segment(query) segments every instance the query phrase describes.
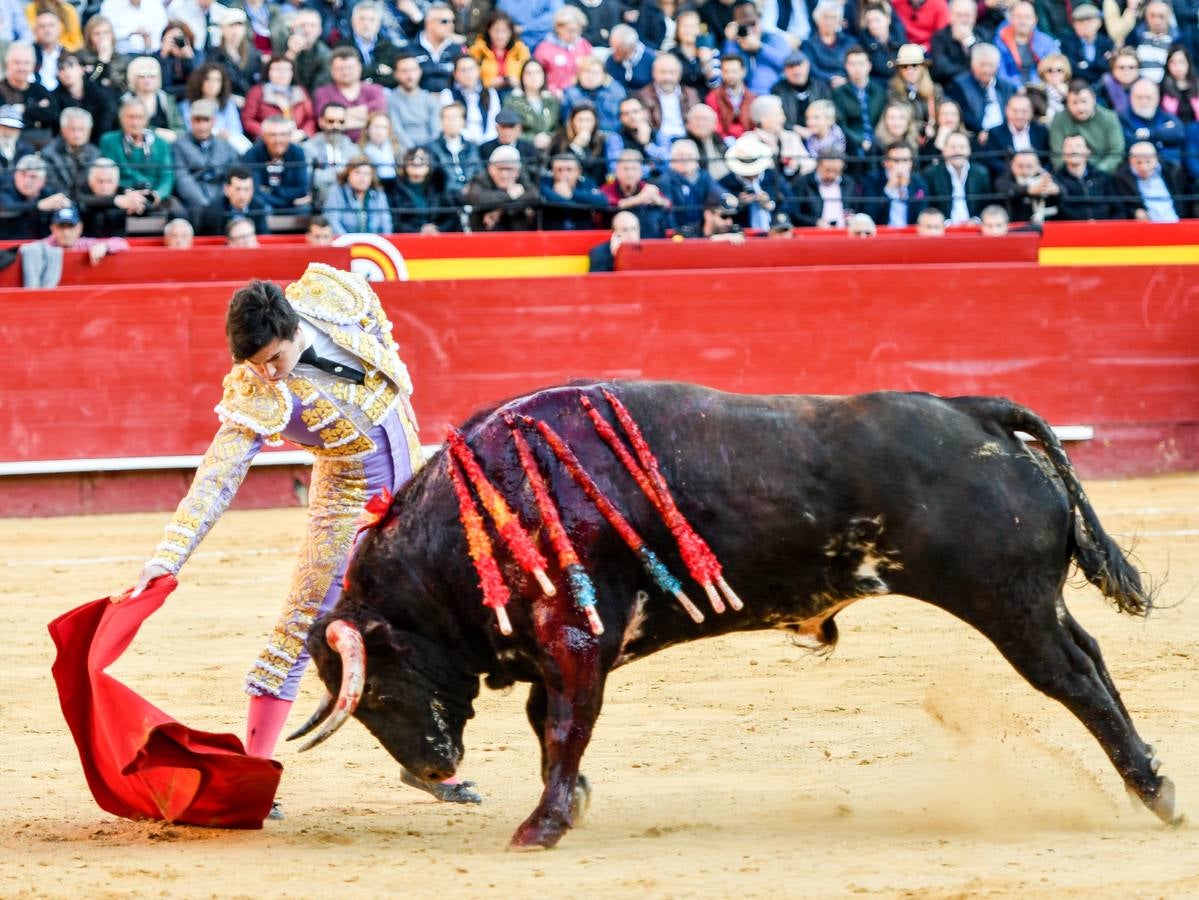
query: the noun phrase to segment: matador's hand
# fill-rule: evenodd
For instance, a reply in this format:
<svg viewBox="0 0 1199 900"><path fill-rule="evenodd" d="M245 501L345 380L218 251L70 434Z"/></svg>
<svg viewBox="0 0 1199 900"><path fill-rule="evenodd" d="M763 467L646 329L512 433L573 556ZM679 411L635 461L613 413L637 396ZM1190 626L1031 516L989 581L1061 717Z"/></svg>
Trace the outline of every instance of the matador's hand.
<svg viewBox="0 0 1199 900"><path fill-rule="evenodd" d="M170 574L167 569L159 565L151 564L145 566L140 574L137 582L129 595L130 599L137 597L144 591L151 581L160 576ZM112 598L113 603L119 602L123 599L123 595Z"/></svg>

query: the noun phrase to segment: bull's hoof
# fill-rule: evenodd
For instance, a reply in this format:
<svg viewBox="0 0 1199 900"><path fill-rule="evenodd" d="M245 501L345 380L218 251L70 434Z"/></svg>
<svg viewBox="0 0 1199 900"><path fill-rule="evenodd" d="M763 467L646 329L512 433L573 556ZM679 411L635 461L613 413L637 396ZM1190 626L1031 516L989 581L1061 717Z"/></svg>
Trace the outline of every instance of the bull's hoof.
<svg viewBox="0 0 1199 900"><path fill-rule="evenodd" d="M572 819L575 826L581 824L590 806L592 793L592 789L588 780L585 776L580 774L577 778L572 800Z"/></svg>
<svg viewBox="0 0 1199 900"><path fill-rule="evenodd" d="M517 852L531 851L549 849L556 846L570 826L553 818L548 817L544 819L530 817L517 830L513 836L508 849Z"/></svg>
<svg viewBox="0 0 1199 900"><path fill-rule="evenodd" d="M1175 787L1171 779L1162 776L1161 784L1157 793L1153 798L1146 802L1146 806L1165 824L1178 827L1184 823L1185 817L1175 812L1176 798Z"/></svg>
<svg viewBox="0 0 1199 900"><path fill-rule="evenodd" d="M440 801L458 803L481 804L483 799L480 793L474 790L475 782L465 781L453 784L426 781L415 776L406 769L401 769L401 780L404 784L430 794Z"/></svg>

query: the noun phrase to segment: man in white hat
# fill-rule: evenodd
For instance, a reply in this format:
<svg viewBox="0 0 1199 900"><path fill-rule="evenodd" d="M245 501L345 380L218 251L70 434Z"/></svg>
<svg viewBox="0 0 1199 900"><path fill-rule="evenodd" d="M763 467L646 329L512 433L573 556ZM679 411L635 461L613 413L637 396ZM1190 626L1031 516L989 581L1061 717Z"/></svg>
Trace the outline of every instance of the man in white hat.
<svg viewBox="0 0 1199 900"><path fill-rule="evenodd" d="M473 177L465 192L465 202L472 207L470 221L472 229L483 231L511 231L536 230L541 199L538 188L524 177L520 151L510 145L501 145L491 152L486 169Z"/></svg>
<svg viewBox="0 0 1199 900"><path fill-rule="evenodd" d="M770 228L772 214L789 204L790 196L776 167L774 151L753 133L738 138L725 154L725 161L731 173L719 182L721 188L736 197L739 207L737 222L742 228L749 228L765 232Z"/></svg>

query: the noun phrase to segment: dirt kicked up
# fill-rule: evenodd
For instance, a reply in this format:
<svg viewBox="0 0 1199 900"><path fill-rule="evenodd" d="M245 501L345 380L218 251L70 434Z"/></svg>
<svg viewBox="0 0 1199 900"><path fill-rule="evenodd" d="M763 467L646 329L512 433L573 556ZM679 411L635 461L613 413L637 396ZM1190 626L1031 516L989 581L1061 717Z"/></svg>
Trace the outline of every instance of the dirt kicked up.
<svg viewBox="0 0 1199 900"><path fill-rule="evenodd" d="M540 794L536 744L524 717L524 688L505 694L484 692L468 732L463 775L478 782L487 799L482 807L448 806L400 784L397 765L353 722L326 744L303 756L283 744L281 798L287 817L258 832L227 832L114 819L93 804L49 677L53 651L45 623L69 607L128 587L162 531L165 515L0 521L0 684L0 897L246 896L602 896L1194 897L1199 885L1199 475L1087 485L1103 523L1161 586L1158 610L1145 622L1116 614L1090 586L1071 587L1066 602L1100 644L1140 734L1155 745L1192 824L1171 830L1129 800L1099 745L1064 708L1034 692L980 635L942 612L901 597L866 600L841 614L842 642L830 659L809 655L775 633L744 634L682 646L620 669L611 677L604 711L582 766L595 788L590 815L555 851L507 854L506 841ZM304 516L300 510L229 513L209 536L165 607L153 616L113 673L168 712L195 728L241 733L246 707L240 684L281 603ZM288 725L297 727L319 699L312 672Z"/></svg>

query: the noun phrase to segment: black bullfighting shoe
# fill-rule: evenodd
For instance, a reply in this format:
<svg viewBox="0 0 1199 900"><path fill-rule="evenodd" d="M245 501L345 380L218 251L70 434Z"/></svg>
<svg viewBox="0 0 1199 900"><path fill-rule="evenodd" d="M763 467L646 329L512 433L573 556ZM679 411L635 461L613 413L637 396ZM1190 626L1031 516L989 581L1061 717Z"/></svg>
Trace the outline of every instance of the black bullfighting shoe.
<svg viewBox="0 0 1199 900"><path fill-rule="evenodd" d="M268 820L284 820L285 817L280 804L278 801L272 801L271 809L267 817Z"/></svg>
<svg viewBox="0 0 1199 900"><path fill-rule="evenodd" d="M406 785L427 792L442 802L481 804L483 800L481 794L474 790L475 782L465 781L453 784L426 781L415 776L406 769L401 768L401 781Z"/></svg>

